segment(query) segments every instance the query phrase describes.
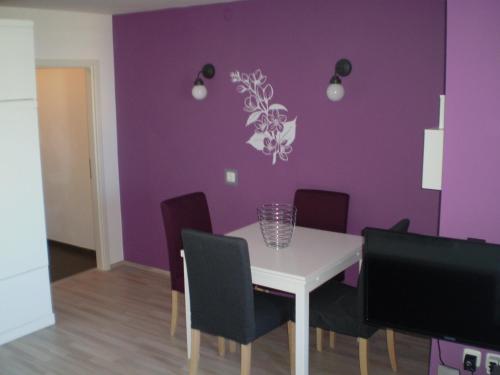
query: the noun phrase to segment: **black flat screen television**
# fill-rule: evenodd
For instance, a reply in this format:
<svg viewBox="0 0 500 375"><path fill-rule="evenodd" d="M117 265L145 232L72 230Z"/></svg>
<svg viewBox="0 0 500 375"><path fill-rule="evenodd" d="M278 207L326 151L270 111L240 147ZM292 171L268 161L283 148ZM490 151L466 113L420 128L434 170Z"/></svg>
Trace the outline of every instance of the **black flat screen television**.
<svg viewBox="0 0 500 375"><path fill-rule="evenodd" d="M380 327L387 327L422 334L441 339L471 344L487 348L500 349L500 246L481 242L412 234L397 233L384 230L367 228L364 232L365 242L363 253L363 318L366 323Z"/></svg>

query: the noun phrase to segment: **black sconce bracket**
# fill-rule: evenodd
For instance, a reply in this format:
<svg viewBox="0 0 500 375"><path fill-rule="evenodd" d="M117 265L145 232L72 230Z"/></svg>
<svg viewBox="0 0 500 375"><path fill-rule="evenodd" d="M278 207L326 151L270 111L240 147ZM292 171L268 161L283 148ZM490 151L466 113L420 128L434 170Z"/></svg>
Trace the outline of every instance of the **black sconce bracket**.
<svg viewBox="0 0 500 375"><path fill-rule="evenodd" d="M202 69L198 74L198 79L201 73L205 78L210 79L214 77L215 73L215 68L213 64L205 64Z"/></svg>
<svg viewBox="0 0 500 375"><path fill-rule="evenodd" d="M213 64L205 64L203 67L201 72L205 78L210 79L214 77L215 73L215 68Z"/></svg>
<svg viewBox="0 0 500 375"><path fill-rule="evenodd" d="M194 83L194 85L204 85L203 81L200 77L202 74L205 78L210 79L214 77L215 73L215 68L213 64L205 64L202 69L198 74L196 79Z"/></svg>
<svg viewBox="0 0 500 375"><path fill-rule="evenodd" d="M350 61L347 59L343 58L343 59L338 60L335 66L335 74L343 77L347 76L351 73L352 69L352 65Z"/></svg>
<svg viewBox="0 0 500 375"><path fill-rule="evenodd" d="M330 84L341 84L341 81L340 76L343 77L347 76L350 74L352 70L352 66L351 62L347 59L343 58L343 59L338 60L335 66L335 72L330 81Z"/></svg>

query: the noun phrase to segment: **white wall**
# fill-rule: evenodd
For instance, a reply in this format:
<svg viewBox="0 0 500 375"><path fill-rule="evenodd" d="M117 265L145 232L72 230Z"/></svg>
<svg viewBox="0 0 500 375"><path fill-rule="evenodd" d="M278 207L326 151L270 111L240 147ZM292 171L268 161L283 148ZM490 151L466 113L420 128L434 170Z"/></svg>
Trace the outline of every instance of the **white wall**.
<svg viewBox="0 0 500 375"><path fill-rule="evenodd" d="M92 187L91 182L89 136L89 117L90 99L87 76L88 72L86 68L37 68L37 87L40 139L47 234L48 239L95 250Z"/></svg>
<svg viewBox="0 0 500 375"><path fill-rule="evenodd" d="M96 145L101 151L102 158L101 167L104 183L106 233L101 233L109 250L110 262L114 263L123 260L122 232L119 187L117 144L113 49L112 22L112 16L83 13L4 7L0 7L0 18L29 19L34 21L35 29L35 56L37 60L97 60L99 64L99 91L97 104L99 108L101 133L97 134L100 144Z"/></svg>

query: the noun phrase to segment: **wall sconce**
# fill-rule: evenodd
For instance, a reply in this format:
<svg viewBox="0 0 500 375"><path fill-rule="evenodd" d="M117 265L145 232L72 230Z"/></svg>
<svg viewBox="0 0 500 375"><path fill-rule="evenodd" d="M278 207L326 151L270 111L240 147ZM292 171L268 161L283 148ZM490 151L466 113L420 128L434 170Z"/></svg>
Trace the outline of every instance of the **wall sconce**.
<svg viewBox="0 0 500 375"><path fill-rule="evenodd" d="M204 84L203 80L199 77L201 73L205 78L210 79L215 75L215 68L213 64L205 64L202 69L198 74L196 80L194 81L194 85L192 89L192 96L197 100L202 100L206 98L207 94L207 89Z"/></svg>
<svg viewBox="0 0 500 375"><path fill-rule="evenodd" d="M326 92L328 98L332 101L340 101L343 97L345 93L344 87L342 86L340 76L344 77L349 75L352 69L352 65L350 61L346 59L341 59L336 62L335 68L335 72L331 80Z"/></svg>

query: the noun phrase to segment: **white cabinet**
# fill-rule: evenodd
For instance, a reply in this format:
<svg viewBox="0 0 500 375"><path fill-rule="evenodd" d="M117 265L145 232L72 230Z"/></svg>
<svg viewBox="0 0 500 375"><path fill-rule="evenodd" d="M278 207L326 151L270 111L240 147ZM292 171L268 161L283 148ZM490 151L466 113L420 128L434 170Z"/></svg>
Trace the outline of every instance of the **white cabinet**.
<svg viewBox="0 0 500 375"><path fill-rule="evenodd" d="M439 128L433 129L425 129L424 138L423 166L422 173L422 187L426 189L438 190L442 190L442 176L443 164L444 142L444 127L445 95L440 95Z"/></svg>
<svg viewBox="0 0 500 375"><path fill-rule="evenodd" d="M41 179L40 157L36 110L34 101L30 100L14 101L0 102L0 175L2 181L0 185L0 226L2 233L2 242L0 248L0 280L22 272L42 266L47 266L47 252Z"/></svg>
<svg viewBox="0 0 500 375"><path fill-rule="evenodd" d="M33 25L31 21L0 20L0 100L32 99L36 97L35 65L33 37Z"/></svg>
<svg viewBox="0 0 500 375"><path fill-rule="evenodd" d="M35 89L35 68L33 46L33 24L27 21L8 21L0 20L0 239L0 345L54 323L48 274L47 251L43 199L39 141Z"/></svg>
<svg viewBox="0 0 500 375"><path fill-rule="evenodd" d="M2 320L0 323L0 345L45 327L54 323L54 316L52 310L50 295L50 285L47 266L0 281L0 296L2 296L2 303L0 306L0 315Z"/></svg>
<svg viewBox="0 0 500 375"><path fill-rule="evenodd" d="M425 129L424 142L423 169L422 187L426 189L441 190L442 182L443 149L444 145L444 129Z"/></svg>

